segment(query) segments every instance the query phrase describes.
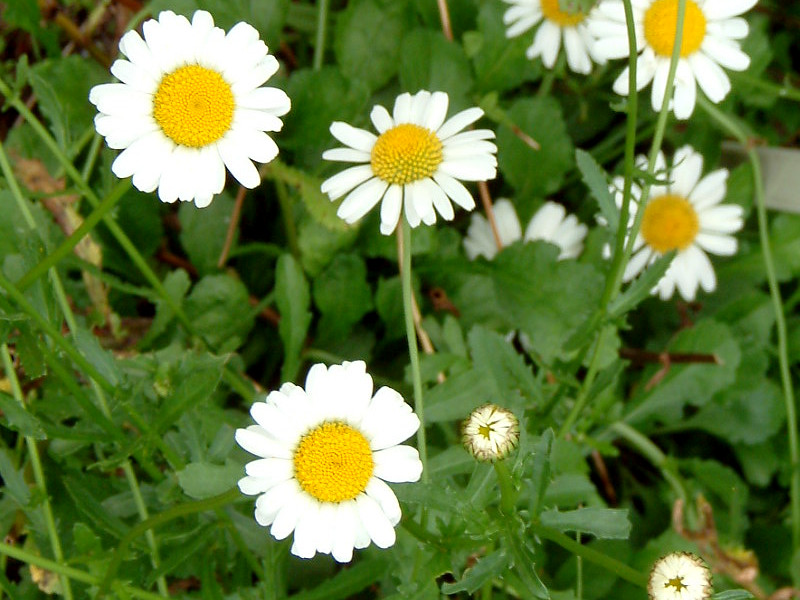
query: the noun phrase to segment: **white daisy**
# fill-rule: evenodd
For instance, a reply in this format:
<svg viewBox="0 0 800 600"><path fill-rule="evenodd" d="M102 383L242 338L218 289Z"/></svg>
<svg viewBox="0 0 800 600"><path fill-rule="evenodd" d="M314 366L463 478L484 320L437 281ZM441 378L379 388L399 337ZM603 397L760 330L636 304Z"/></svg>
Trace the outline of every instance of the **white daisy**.
<svg viewBox="0 0 800 600"><path fill-rule="evenodd" d="M328 367L318 363L309 370L304 389L288 382L268 395L265 402L254 402L250 412L257 424L236 431L235 438L241 447L260 458L246 464L246 476L238 482L241 493L257 496L254 519L262 526L271 526L270 532L277 539L284 539L294 530L292 553L303 558L311 558L318 552L332 555L339 562L351 561L354 548L365 548L372 542L384 549L395 543L394 527L401 519L400 507L393 492L385 482L413 482L419 479L422 468L417 449L399 444L417 431L421 422L396 391L384 386L373 395L373 381L361 360Z"/></svg>
<svg viewBox="0 0 800 600"><path fill-rule="evenodd" d="M151 19L142 24L144 39L135 31L127 32L120 41L120 52L128 58L114 61L110 72L122 82L94 86L88 98L99 109L94 125L110 148L125 150L113 161L112 170L120 179L132 176L133 185L142 192L157 191L163 202L192 201L199 207L206 207L225 184L225 167L243 186L254 189L261 181L253 161L268 163L278 154L278 147L265 132L282 129L281 117L290 110L290 100L282 90L262 86L278 69L278 63L252 26L241 21L227 33L215 26L211 14L198 9L191 20L170 11L161 12L157 20Z"/></svg>
<svg viewBox="0 0 800 600"><path fill-rule="evenodd" d="M737 205L721 204L726 194L727 169L719 169L702 177L703 157L689 146L684 146L675 153L672 167L668 174L669 184L652 186L639 231L633 247L633 254L623 276L624 281L629 281L662 255L673 250L678 251L667 271L652 291L665 300L671 298L676 288L685 300L694 301L698 286L709 293L717 287L715 274L706 252L727 257L737 252L737 240L731 234L741 229L743 222L743 208ZM623 179L618 177L613 180L617 206L621 206ZM656 165L657 173L666 171L666 163L663 153L659 153ZM632 188L633 199L638 200L641 196L641 188L634 184ZM631 203L631 224L638 207ZM643 167L646 159L639 157L639 163Z"/></svg>
<svg viewBox="0 0 800 600"><path fill-rule="evenodd" d="M748 35L748 23L739 16L754 6L758 0L687 0L680 54L675 79L673 111L678 119L687 119L694 110L697 84L712 103L719 103L730 92L731 84L722 67L743 72L749 65L751 59L741 50L739 41ZM653 81L651 100L654 111L660 110L663 104L677 24L678 0L632 0L637 42L637 91ZM629 54L627 31L622 0L605 0L597 6L598 17L589 24L591 33L597 38L595 52L606 59L627 58ZM629 93L628 68L626 67L613 85L615 92L625 96Z"/></svg>
<svg viewBox="0 0 800 600"><path fill-rule="evenodd" d="M704 600L710 597L712 589L710 572L701 559L693 554L682 552L675 552L667 555L656 561L649 576L648 593L651 600Z"/></svg>
<svg viewBox="0 0 800 600"><path fill-rule="evenodd" d="M546 68L553 68L560 49L563 36L567 63L572 71L583 74L591 73L593 61L601 65L606 61L594 52L594 40L588 26L595 12L586 13L577 6L573 8L565 8L559 0L503 0L512 6L504 14L504 22L508 27L505 35L510 38L519 36L540 23L531 46L526 50L526 55L530 60L540 56Z"/></svg>
<svg viewBox="0 0 800 600"><path fill-rule="evenodd" d="M579 222L574 215L567 215L564 206L553 202L545 202L534 215L526 228L523 239L520 222L512 203L508 199L500 198L494 205L494 217L501 243L504 247L520 239L526 241L543 240L558 246L560 250L559 259L576 258L583 249L583 240L587 233L587 227ZM497 245L489 222L483 215L473 214L471 223L463 242L466 254L472 261L478 256L483 256L491 261L497 253Z"/></svg>
<svg viewBox="0 0 800 600"><path fill-rule="evenodd" d="M402 207L410 227L416 227L421 222L429 225L435 223L437 210L445 220L452 220L454 216L451 200L466 210L472 210L475 205L472 195L459 180L480 181L494 178L496 174L496 146L487 140L494 138L494 133L487 129L460 131L483 116L483 111L476 107L462 111L445 121L449 100L447 93L422 91L414 95L403 93L396 98L392 115L382 106L376 105L371 112L371 120L380 135L336 121L330 127L331 134L348 147L328 150L322 154L326 160L362 163L341 172L323 182L321 188L333 201L347 194L336 214L350 224L358 221L381 200L381 232L386 235L391 234L397 225Z"/></svg>
<svg viewBox="0 0 800 600"><path fill-rule="evenodd" d="M519 425L518 420L512 412L493 404L487 404L474 409L462 425L462 441L467 450L479 461L492 461L505 459L516 447L519 440Z"/></svg>

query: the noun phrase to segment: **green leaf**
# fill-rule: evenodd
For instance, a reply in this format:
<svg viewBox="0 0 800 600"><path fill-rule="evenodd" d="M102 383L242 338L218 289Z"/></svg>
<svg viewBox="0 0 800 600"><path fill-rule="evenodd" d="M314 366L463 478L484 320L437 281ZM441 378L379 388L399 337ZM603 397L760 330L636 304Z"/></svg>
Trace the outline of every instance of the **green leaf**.
<svg viewBox="0 0 800 600"><path fill-rule="evenodd" d="M536 517L541 510L547 490L551 481L550 457L553 441L555 436L552 428L547 428L542 434L533 451L533 463L531 472L531 476L528 482L530 490L530 512L532 517Z"/></svg>
<svg viewBox="0 0 800 600"><path fill-rule="evenodd" d="M314 280L313 289L314 302L322 315L319 327L321 337L340 338L345 337L353 325L372 309L372 294L366 279L367 273L366 264L360 256L353 254L337 254L325 270Z"/></svg>
<svg viewBox="0 0 800 600"><path fill-rule="evenodd" d="M661 279L666 272L677 252L672 251L660 257L641 274L625 291L611 302L608 309L609 318L613 320L624 315L652 295L652 290Z"/></svg>
<svg viewBox="0 0 800 600"><path fill-rule="evenodd" d="M207 208L198 208L192 203L181 203L177 213L181 226L179 239L188 256L190 262L194 265L201 276L218 271L217 263L223 249L234 206L234 200L223 192L215 197L212 203Z"/></svg>
<svg viewBox="0 0 800 600"><path fill-rule="evenodd" d="M92 121L96 112L94 107L87 101L89 90L95 85L107 80L108 75L96 62L77 55L72 55L67 57L43 61L33 65L30 70L30 82L38 100L38 106L49 122L55 138L61 147L66 150L88 129L92 127Z"/></svg>
<svg viewBox="0 0 800 600"><path fill-rule="evenodd" d="M420 90L446 90L450 98L450 114L455 110L466 107L466 96L472 85L472 75L469 63L460 45L448 41L441 33L428 30L417 29L404 36L401 46L399 69L399 77L402 88L413 92Z"/></svg>
<svg viewBox="0 0 800 600"><path fill-rule="evenodd" d="M12 396L0 391L0 410L4 417L3 426L14 431L16 431L27 437L31 437L35 439L46 439L46 435L39 420L24 408Z"/></svg>
<svg viewBox="0 0 800 600"><path fill-rule="evenodd" d="M627 509L612 509L597 507L586 507L568 511L560 511L556 508L541 513L540 518L543 525L557 529L562 532L572 531L590 534L600 539L626 539L630 536L631 526Z"/></svg>
<svg viewBox="0 0 800 600"><path fill-rule="evenodd" d="M442 593L450 595L460 592L464 592L471 594L478 590L487 582L501 576L510 566L511 560L505 549L501 548L479 559L475 565L465 571L461 579L454 583L443 583L441 587Z"/></svg>
<svg viewBox="0 0 800 600"><path fill-rule="evenodd" d="M176 473L179 485L186 495L197 500L208 498L224 493L235 486L238 480L245 475L241 465L229 461L224 465L219 465L202 462L189 463L184 469Z"/></svg>
<svg viewBox="0 0 800 600"><path fill-rule="evenodd" d="M157 338L162 335L175 320L175 315L171 307L162 297L156 300L156 313L150 327L140 342L140 347L149 348ZM182 269L176 269L167 274L164 280L163 285L169 296L178 306L182 305L185 297L191 286L191 281L187 272Z"/></svg>
<svg viewBox="0 0 800 600"><path fill-rule="evenodd" d="M492 264L492 276L499 307L510 324L516 325L529 337L531 349L547 363L565 355L562 346L589 316L597 305L603 285L603 278L591 265L578 263L574 261L556 261L558 250L554 246L540 242L515 244L501 251Z"/></svg>
<svg viewBox="0 0 800 600"><path fill-rule="evenodd" d="M358 77L348 79L336 67L325 67L320 70L302 69L293 72L287 84L287 93L292 100L292 110L285 116L285 126L281 134L280 145L293 151L293 165L312 168L322 163L322 151L338 146L339 142L330 134L329 129L332 121L357 122L365 118L364 109L369 98L369 87ZM324 217L317 208L317 200L311 193L312 188L331 207L331 201L318 190L320 181L316 181L314 186L303 186L302 195L309 211L317 219L332 227L344 228L344 222L335 215L335 204L331 209L333 217L325 213ZM273 161L268 168L282 171L294 176L294 169ZM296 171L299 176L310 177L301 171ZM292 182L297 185L303 180ZM337 170L344 168L339 164Z"/></svg>
<svg viewBox="0 0 800 600"><path fill-rule="evenodd" d="M540 399L540 391L530 367L526 365L523 358L504 337L481 326L474 326L467 337L474 367L484 380L485 386L491 390L489 397L485 398L484 402L494 402L504 406L519 404L529 408ZM514 397L523 402L513 402Z"/></svg>
<svg viewBox="0 0 800 600"><path fill-rule="evenodd" d="M509 40L505 34L505 27L503 23L503 15L508 7L500 3L489 2L481 3L477 21L478 31L467 32L464 36L464 44L467 54L473 62L476 75L475 86L480 93L503 92L516 87L526 81L534 80L541 74L541 68L536 62L528 60L524 53L531 40L524 35Z"/></svg>
<svg viewBox="0 0 800 600"><path fill-rule="evenodd" d="M609 189L609 179L608 175L589 153L581 149L576 149L575 153L576 163L583 181L597 202L601 212L607 223L612 236L617 232L619 225L619 210L616 205L613 195Z"/></svg>
<svg viewBox="0 0 800 600"><path fill-rule="evenodd" d="M302 591L293 595L292 600L342 600L353 597L373 583L383 578L387 572L389 565L388 561L383 558L363 560L346 569L341 570L337 573L312 590Z"/></svg>
<svg viewBox="0 0 800 600"><path fill-rule="evenodd" d="M526 134L532 137L541 147L537 150L532 148L525 143L506 126L500 126L497 132L497 141L500 171L514 188L517 196L543 196L553 193L561 187L565 176L573 167L573 146L565 125L560 105L550 96L538 98L526 98L516 101L507 112L509 118Z"/></svg>
<svg viewBox="0 0 800 600"><path fill-rule="evenodd" d="M716 593L711 596L711 600L748 600L756 597L748 591L740 589L736 590L728 590Z"/></svg>
<svg viewBox="0 0 800 600"><path fill-rule="evenodd" d="M216 352L233 351L242 344L253 325L253 319L247 288L238 280L226 274L205 276L196 284L185 302L185 309L187 316L194 326L196 332L204 338Z"/></svg>
<svg viewBox="0 0 800 600"><path fill-rule="evenodd" d="M364 82L372 91L390 81L397 71L400 55L400 45L396 42L401 39L407 26L406 4L401 2L381 2L377 0L358 0L348 3L347 7L338 17L334 38L334 49L337 60L344 74L352 80Z"/></svg>
<svg viewBox="0 0 800 600"><path fill-rule="evenodd" d="M31 493L23 474L23 470L18 470L15 466L16 460L11 458L10 454L11 450L4 448L0 448L0 478L2 478L4 495L10 497L20 507L27 507L31 498Z"/></svg>
<svg viewBox="0 0 800 600"><path fill-rule="evenodd" d="M112 354L101 346L97 338L88 330L81 327L72 331L72 336L74 340L76 348L83 357L113 386L118 386L120 382L121 378L118 365Z"/></svg>
<svg viewBox="0 0 800 600"><path fill-rule="evenodd" d="M426 422L431 423L465 419L474 408L489 401L494 395L493 386L486 381L485 375L476 370L470 370L449 378L426 393Z"/></svg>
<svg viewBox="0 0 800 600"><path fill-rule="evenodd" d="M157 432L163 432L173 424L187 410L199 406L213 394L220 382L227 357L220 357L207 354L198 354L190 352L183 352L175 369L169 372L164 380L159 381L159 385L169 390L162 403L154 425Z"/></svg>
<svg viewBox="0 0 800 600"><path fill-rule="evenodd" d="M300 355L305 342L311 318L310 307L310 296L309 287L301 268L295 259L289 254L284 254L278 260L276 270L276 278L275 297L278 310L281 316L278 327L279 334L284 346L284 361L281 373L281 381L291 381L296 377L300 367Z"/></svg>

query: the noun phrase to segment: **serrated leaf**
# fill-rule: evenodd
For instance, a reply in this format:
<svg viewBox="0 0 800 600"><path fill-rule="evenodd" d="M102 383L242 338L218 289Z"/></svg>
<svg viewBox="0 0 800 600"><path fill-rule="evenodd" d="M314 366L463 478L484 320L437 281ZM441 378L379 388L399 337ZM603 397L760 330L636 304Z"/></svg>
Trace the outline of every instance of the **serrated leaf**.
<svg viewBox="0 0 800 600"><path fill-rule="evenodd" d="M337 573L312 590L305 590L293 595L293 600L342 600L353 597L372 583L381 579L385 574L389 565L384 558L361 560L352 566Z"/></svg>
<svg viewBox="0 0 800 600"><path fill-rule="evenodd" d="M464 108L466 96L472 85L472 74L468 60L460 45L448 41L441 33L423 29L417 29L407 34L402 40L399 65L399 76L402 88L413 92L417 90L446 90L450 99L450 115L455 110Z"/></svg>
<svg viewBox="0 0 800 600"><path fill-rule="evenodd" d="M198 405L210 398L219 384L227 358L206 354L199 354L186 352L182 354L176 370L168 374L168 380L160 384L166 385L170 391L162 403L154 425L156 431L163 432L175 422L186 411Z"/></svg>
<svg viewBox="0 0 800 600"><path fill-rule="evenodd" d="M196 332L204 338L217 353L235 350L242 344L254 323L247 288L238 280L227 274L205 276L197 283L185 301L185 311Z"/></svg>
<svg viewBox="0 0 800 600"><path fill-rule="evenodd" d="M393 2L383 3L376 0L357 0L348 4L346 9L339 15L336 26L334 40L334 51L343 73L350 78L366 83L371 90L375 90L389 81L397 71L400 54L400 45L396 42L402 38L407 25L407 18L405 14L406 4Z"/></svg>
<svg viewBox="0 0 800 600"><path fill-rule="evenodd" d="M35 439L46 439L46 434L41 424L37 418L26 410L10 395L0 392L0 410L4 417L3 426L14 431L16 431L27 437L31 437Z"/></svg>
<svg viewBox="0 0 800 600"><path fill-rule="evenodd" d="M576 149L575 154L577 167L581 173L581 178L597 202L601 212L607 223L612 236L616 233L619 226L619 210L616 205L612 194L609 189L609 180L608 175L589 153L581 149Z"/></svg>
<svg viewBox="0 0 800 600"><path fill-rule="evenodd" d="M508 405L514 396L521 397L528 408L539 399L540 391L530 367L526 365L523 358L504 337L481 326L476 326L469 332L468 342L475 370L482 375L486 387L491 389L491 394L484 402L495 402Z"/></svg>
<svg viewBox="0 0 800 600"><path fill-rule="evenodd" d="M556 508L540 513L540 520L543 525L557 529L562 532L571 531L589 534L601 539L626 539L630 536L631 526L627 509L613 509L597 507L586 507L568 511L560 511Z"/></svg>
<svg viewBox="0 0 800 600"><path fill-rule="evenodd" d="M360 320L372 307L372 294L366 279L367 275L366 264L360 256L353 254L337 254L323 272L318 275L313 284L313 295L316 306L323 315L319 325L320 335L342 338L346 336L352 326Z"/></svg>
<svg viewBox="0 0 800 600"><path fill-rule="evenodd" d="M278 260L276 268L276 278L275 297L278 310L281 316L278 327L279 334L284 346L284 361L281 373L281 381L293 381L300 367L300 355L303 348L311 320L309 287L301 268L295 259L289 254L284 254Z"/></svg>
<svg viewBox="0 0 800 600"><path fill-rule="evenodd" d="M505 549L501 548L479 559L475 565L465 571L461 579L454 583L443 583L441 587L442 593L450 595L463 591L471 594L482 587L485 583L493 579L501 576L510 566L511 560Z"/></svg>
<svg viewBox="0 0 800 600"><path fill-rule="evenodd" d="M740 589L738 590L728 590L716 593L711 596L711 600L747 600L755 598L751 592L744 590Z"/></svg>
<svg viewBox="0 0 800 600"><path fill-rule="evenodd" d="M591 265L578 263L574 261L557 261L558 248L540 241L524 244L514 244L499 253L492 264L492 277L500 308L510 324L517 326L528 336L532 351L538 354L547 362L564 355L563 345L586 320L597 305L603 285L603 278Z"/></svg>
<svg viewBox="0 0 800 600"><path fill-rule="evenodd" d="M508 181L515 189L517 197L545 196L556 191L562 184L565 176L573 167L573 144L567 132L560 105L551 97L518 99L507 111L508 118L526 134L534 139L541 147L537 150L532 148L523 141L505 125L498 128L497 141L500 170Z"/></svg>

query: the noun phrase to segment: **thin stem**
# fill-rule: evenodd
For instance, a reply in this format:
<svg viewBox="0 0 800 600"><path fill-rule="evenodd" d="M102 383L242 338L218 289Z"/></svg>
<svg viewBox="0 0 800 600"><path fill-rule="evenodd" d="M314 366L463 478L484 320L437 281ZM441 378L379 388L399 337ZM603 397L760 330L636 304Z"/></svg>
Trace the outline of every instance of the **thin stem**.
<svg viewBox="0 0 800 600"><path fill-rule="evenodd" d="M663 477L670 485L675 493L685 504L688 500L686 489L680 476L670 460L651 440L626 423L622 422L616 422L610 426L610 429L624 439L661 471Z"/></svg>
<svg viewBox="0 0 800 600"><path fill-rule="evenodd" d="M401 277L405 321L415 402L415 409L420 421L420 426L417 433L417 445L423 467L421 479L423 483L428 481L427 456L424 405L418 347L413 312L413 293L411 267L411 236L410 227L402 217L398 226L399 266Z"/></svg>
<svg viewBox="0 0 800 600"><path fill-rule="evenodd" d="M614 573L620 578L642 588L647 588L648 576L613 558L585 545L579 543L557 530L542 525L534 521L531 525L532 532L542 538L550 540L573 554L598 565Z"/></svg>
<svg viewBox="0 0 800 600"><path fill-rule="evenodd" d="M25 550L4 542L0 542L0 554L10 557L30 565L34 565L65 577L91 585L100 585L100 578L85 572L33 554ZM125 592L131 596L145 600L162 600L162 596L124 584L116 583Z"/></svg>
<svg viewBox="0 0 800 600"><path fill-rule="evenodd" d="M620 292L625 268L633 251L633 246L640 228L650 190L649 184L643 186L634 222L631 227L627 228L632 186L634 159L632 149L635 142L635 125L630 125L631 115L629 114L628 133L626 137L625 174L625 187L623 193L623 204L616 241L617 243L610 272L599 307L600 314L605 316L608 306ZM649 154L648 175L653 176L657 158L661 149L674 88L674 82L680 53L686 4L686 0L678 0L676 31L664 99L657 121ZM592 369L603 347L602 341L609 329L601 329L590 360L590 369L585 377L573 407L559 430L559 436L565 436L571 429L590 400L589 393L599 368ZM624 0L629 42L629 112L632 108L635 119L637 107L635 99L635 65L637 57L631 0ZM621 244L624 250L619 252Z"/></svg>
<svg viewBox="0 0 800 600"><path fill-rule="evenodd" d="M705 98L698 97L698 103L703 110L716 121L720 128L736 138L746 149L753 173L755 202L758 220L759 235L770 294L775 314L779 365L787 419L787 434L791 464L790 497L793 547L795 554L800 548L800 444L798 440L798 425L788 351L787 329L781 294L777 279L773 254L769 234L761 165L757 153L750 143L747 133L736 123Z"/></svg>
<svg viewBox="0 0 800 600"><path fill-rule="evenodd" d="M445 37L448 41L452 42L454 39L447 0L437 0L437 6L443 33Z"/></svg>
<svg viewBox="0 0 800 600"><path fill-rule="evenodd" d="M234 207L232 212L223 247L217 265L218 268L223 268L228 259L230 251L240 219L243 203L247 190L244 186L240 186L236 195Z"/></svg>
<svg viewBox="0 0 800 600"><path fill-rule="evenodd" d="M505 461L501 460L492 463L497 476L501 497L500 510L504 515L509 516L513 514L515 509L517 494L513 484L511 474Z"/></svg>
<svg viewBox="0 0 800 600"><path fill-rule="evenodd" d="M47 492L46 482L36 441L33 437L25 436L25 441L31 461L35 482L42 495L42 508L53 554L56 560L61 564L64 560L62 548L51 505ZM22 392L7 344L3 342L0 346L0 353L6 377L9 382L13 396L23 411L27 411ZM62 574L60 577L64 595L67 600L72 600L73 596L69 578Z"/></svg>
<svg viewBox="0 0 800 600"><path fill-rule="evenodd" d="M317 0L317 19L316 36L313 60L313 70L321 70L324 61L329 5L329 0Z"/></svg>

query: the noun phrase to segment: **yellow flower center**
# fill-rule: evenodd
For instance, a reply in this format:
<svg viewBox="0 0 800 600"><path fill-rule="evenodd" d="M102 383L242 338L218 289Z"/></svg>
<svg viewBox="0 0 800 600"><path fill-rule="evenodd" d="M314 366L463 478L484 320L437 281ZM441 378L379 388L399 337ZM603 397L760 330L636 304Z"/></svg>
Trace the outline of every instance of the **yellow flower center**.
<svg viewBox="0 0 800 600"><path fill-rule="evenodd" d="M682 196L668 194L652 199L647 203L641 226L642 237L651 248L662 254L674 250L684 250L693 242L699 230L699 220L696 212L690 202Z"/></svg>
<svg viewBox="0 0 800 600"><path fill-rule="evenodd" d="M681 576L677 576L665 582L664 587L673 587L676 591L680 591L688 587L683 583Z"/></svg>
<svg viewBox="0 0 800 600"><path fill-rule="evenodd" d="M577 7L571 9L566 7L569 7L570 0L563 2L559 0L541 0L542 13L546 19L562 27L574 27L585 19L586 15Z"/></svg>
<svg viewBox="0 0 800 600"><path fill-rule="evenodd" d="M383 133L377 140L371 152L371 167L375 175L390 184L403 185L432 176L436 171L443 159L442 144L434 132L415 124L401 124Z"/></svg>
<svg viewBox="0 0 800 600"><path fill-rule="evenodd" d="M369 443L362 433L349 425L339 422L325 422L302 437L293 457L295 477L303 490L321 502L335 503L353 499L364 491L373 473L374 463L371 449Z"/></svg>
<svg viewBox="0 0 800 600"><path fill-rule="evenodd" d="M166 135L177 144L197 148L203 147L220 139L230 128L233 118L235 102L231 87L218 72L198 65L187 65L179 68L163 77L154 96L153 117Z"/></svg>
<svg viewBox="0 0 800 600"><path fill-rule="evenodd" d="M644 18L644 37L657 55L671 57L673 51L677 25L678 0L655 0L646 11ZM685 13L680 55L682 57L687 57L699 49L705 37L706 29L706 19L704 13L693 0L687 0Z"/></svg>

